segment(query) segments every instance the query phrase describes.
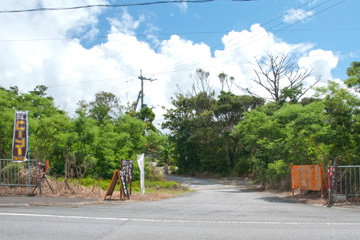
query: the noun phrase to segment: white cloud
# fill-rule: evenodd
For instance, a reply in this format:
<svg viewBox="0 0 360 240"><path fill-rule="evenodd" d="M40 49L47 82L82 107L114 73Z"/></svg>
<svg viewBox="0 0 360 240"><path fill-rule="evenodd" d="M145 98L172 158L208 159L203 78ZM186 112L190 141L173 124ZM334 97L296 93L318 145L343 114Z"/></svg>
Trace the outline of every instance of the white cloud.
<svg viewBox="0 0 360 240"><path fill-rule="evenodd" d="M315 13L312 11L306 11L302 9L290 9L286 11L286 13L283 18L283 21L287 23L291 24L296 22L305 20L312 16Z"/></svg>
<svg viewBox="0 0 360 240"><path fill-rule="evenodd" d="M310 6L312 6L316 4L316 3L320 1L318 0L313 0L309 2L308 0L300 0L300 3L304 4L305 3L306 3Z"/></svg>
<svg viewBox="0 0 360 240"><path fill-rule="evenodd" d="M338 58L330 51L326 51L319 49L317 50L313 50L309 52L308 56L303 57L299 59L299 66L304 69L313 69L312 74L312 75L317 77L319 78L321 82L327 82L328 80L332 80L333 78L330 71L336 67L338 62Z"/></svg>
<svg viewBox="0 0 360 240"><path fill-rule="evenodd" d="M187 3L185 2L180 2L182 3L178 3L176 4L183 13L187 11L188 7Z"/></svg>
<svg viewBox="0 0 360 240"><path fill-rule="evenodd" d="M331 69L336 67L337 59L331 52L320 50L308 51L313 48L313 44L290 44L278 39L258 24L254 24L250 29L239 32L231 31L222 38L224 49L216 51L212 57L209 45L203 44L198 44L175 35L166 40L159 42L156 52L147 42L139 41L132 33L144 23L144 16L136 17L131 16L127 11L123 11L121 16L117 19L109 19L111 30L106 41L89 49L84 48L77 39L65 39L57 41L12 41L0 43L0 51L2 55L0 62L0 85L7 88L16 85L24 92L31 90L37 85L42 84L49 86L48 93L55 98L55 103L72 115L77 106L76 103L81 100L92 101L97 92L102 91L111 92L119 96L123 104L135 101L140 89L139 70L143 71L145 77L157 79L157 81L144 81L145 103L155 107L154 111L157 116L156 122L160 122L164 111L159 106L170 107L170 98L178 91L188 92L192 84L192 79L188 76L200 68L210 72L211 85L219 93L220 83L217 77L219 73L223 72L236 78L237 83L243 87L250 87L261 95L265 95L265 91L250 81L253 76L256 65L255 57L260 57L268 52L275 53L280 52L304 56L299 62L299 68L316 67L317 74L321 74L327 81L331 76ZM64 38L76 32L90 33L96 30L96 26L99 10L88 9L74 12L60 11L55 13L21 14L0 15L0 39L44 39L56 37ZM35 7L40 1L27 1L28 8ZM238 89L232 88L236 93L242 94Z"/></svg>
<svg viewBox="0 0 360 240"><path fill-rule="evenodd" d="M135 21L131 15L130 15L126 9L123 9L122 12L120 19L116 18L109 18L108 21L110 22L111 26L111 33L118 33L118 32L126 34L133 35L135 34L135 31L144 20L146 18L142 15L140 15L138 20Z"/></svg>

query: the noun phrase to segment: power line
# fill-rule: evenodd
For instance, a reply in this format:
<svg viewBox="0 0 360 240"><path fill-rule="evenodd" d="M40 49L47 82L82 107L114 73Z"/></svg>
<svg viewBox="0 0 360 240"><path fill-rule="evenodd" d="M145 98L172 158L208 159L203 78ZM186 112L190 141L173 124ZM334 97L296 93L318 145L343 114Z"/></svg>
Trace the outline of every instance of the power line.
<svg viewBox="0 0 360 240"><path fill-rule="evenodd" d="M261 35L262 34L257 34L245 40L248 41L251 39L255 38L251 43L245 43L245 41L239 42L229 46L230 48L235 47L235 48L225 51L218 55L217 56L217 57L225 55L249 45L254 43L255 42L259 41L265 37L259 35ZM310 16L309 16L304 19L300 20L278 30L274 31L273 27L270 28L270 30L273 30L275 34L276 33L284 30L301 22L310 17ZM311 16L311 17L315 15L317 15L338 5L346 1L347 0L343 0L341 1L336 3L318 12ZM181 70L185 68L189 65L192 65L199 60L195 59L194 60L187 62L186 62L179 67L177 68ZM310 9L312 10L323 5L324 4L330 1L331 0L328 0L324 2L317 5ZM307 3L314 2L314 0L313 0L302 5L308 4ZM280 25L284 23L281 23L274 26L275 27L279 26ZM243 44L237 47L234 46L241 44L242 42ZM278 19L282 17L281 15L280 17L274 19ZM273 20L266 22L268 23L273 21ZM232 41L234 40L231 40L226 43ZM261 36L258 38L255 37ZM219 46L218 44L216 47Z"/></svg>
<svg viewBox="0 0 360 240"><path fill-rule="evenodd" d="M216 1L214 0L172 0L168 1L158 1L150 2L136 3L114 4L102 4L90 5L78 6L68 7L46 8L36 8L32 9L14 10L10 10L0 11L0 14L7 13L18 13L33 12L54 11L76 10L90 8L100 8L98 7L107 8L119 8L123 7L144 6L149 5L164 4L185 3L206 3ZM232 0L230 1L238 2L259 1L257 0Z"/></svg>
<svg viewBox="0 0 360 240"><path fill-rule="evenodd" d="M42 41L56 41L69 40L76 39L76 37L72 38L70 37L66 37L64 38L46 38L40 39L42 38L34 39L0 39L0 42L23 42ZM151 35L155 36L159 36L178 35L197 35L206 34L223 33L227 33L227 31L205 31L203 32L187 32L159 33L152 33ZM89 37L83 38L79 38L80 40L91 39L106 39L110 36L109 35L105 36ZM127 34L127 36L143 37L149 35L147 34ZM112 39L116 39L118 37L111 36Z"/></svg>
<svg viewBox="0 0 360 240"><path fill-rule="evenodd" d="M118 77L116 78L100 79L99 80L87 81L79 82L75 83L63 84L48 86L48 88L53 88L66 86L82 84L89 83L95 83L105 81L117 80L127 78L131 78L129 77ZM128 80L131 81L133 80ZM127 80L126 83L128 82Z"/></svg>
<svg viewBox="0 0 360 240"><path fill-rule="evenodd" d="M249 13L244 16L243 16L235 21L229 24L228 24L220 29L216 32L211 33L211 34L204 38L199 41L201 42L217 33L220 33L220 31L225 29L230 26L232 26L236 23L255 13L256 12L257 12L261 9L267 6L268 5L272 4L275 0L272 0L263 5L253 11ZM229 31L225 32L228 33L228 32Z"/></svg>
<svg viewBox="0 0 360 240"><path fill-rule="evenodd" d="M187 67L187 65L193 65L198 59L198 55L194 55L193 57L188 58L188 60L185 60L181 62L185 62L178 67L178 68L182 69ZM270 20L263 24L261 25L264 26L265 26L271 23L272 22L284 17L284 15L281 15ZM317 2L315 1L317 0L310 0L298 7L300 8L306 5ZM219 44L215 46L210 46L210 49L213 49L218 48L218 47L223 45L224 44ZM316 5L313 9L318 7L332 0L327 0L326 2ZM251 39L261 35L262 34L257 34L253 36L245 40L247 40L247 41ZM245 41L243 41L234 44L228 47L232 47L236 45L240 44ZM235 40L236 39L232 39L228 41L225 43L227 44ZM224 52L220 55L223 55L233 51L226 51L228 52ZM277 26L278 26L285 23L282 22L281 23L276 25ZM261 38L255 41L255 42L260 40L264 37L261 37ZM170 68L171 68L171 66L167 67ZM269 28L272 29L272 27ZM247 45L249 44L244 44Z"/></svg>
<svg viewBox="0 0 360 240"><path fill-rule="evenodd" d="M183 62L185 63L181 66L176 68L171 71L164 71L157 73L160 74L171 72L177 72L182 71L189 70L189 64L192 62ZM115 80L120 78L112 78L110 79L104 79L100 80L90 81L75 83L65 84L61 85L49 86L50 87L58 87L71 85L88 83L93 82L98 82L102 81ZM307 29L286 29L300 22L302 21L297 21L299 22L294 23L289 26L287 26L284 28L276 30L274 29L272 30L276 32L285 31L306 31ZM334 4L327 8L317 13L318 14L323 12L340 4L341 3L347 1L345 0L344 0ZM249 44L246 44L230 51L224 52L222 55L236 50L245 46ZM337 30L349 30L358 29L360 28L340 28ZM125 84L121 86L120 87L118 83L116 86L117 88L121 87L125 87L126 89L130 85L125 83ZM319 29L310 29L308 30L314 31ZM330 29L325 29L328 30L334 30L334 28L328 28ZM262 36L260 39L256 39L255 41L258 41L263 38ZM239 43L238 43L234 45L241 44ZM127 77L123 77L121 78L125 78ZM277 26L280 24L276 25ZM196 68L191 68L194 69Z"/></svg>
<svg viewBox="0 0 360 240"><path fill-rule="evenodd" d="M284 31L292 32L319 31L347 31L360 30L360 27L334 27L330 28L308 28L286 29L270 29L275 32ZM25 42L46 41L57 41L68 40L77 39L68 37L66 38L59 38L27 39L0 39L0 42ZM204 32L180 32L151 34L151 35L158 36L179 35L194 35L209 34L224 33L228 33L228 31L206 31ZM100 36L96 37L92 37L80 38L80 40L101 39L106 39L109 37L107 36ZM137 37L148 36L145 34L130 34L127 36L133 36ZM116 39L117 37L112 36L113 39ZM215 46L211 48L214 48L218 46Z"/></svg>

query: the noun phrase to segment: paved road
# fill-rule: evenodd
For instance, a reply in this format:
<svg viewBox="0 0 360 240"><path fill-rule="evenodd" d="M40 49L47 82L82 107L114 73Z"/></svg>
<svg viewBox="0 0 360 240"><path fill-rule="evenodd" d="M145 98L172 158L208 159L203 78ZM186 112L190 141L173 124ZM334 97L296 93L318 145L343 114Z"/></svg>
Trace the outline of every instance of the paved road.
<svg viewBox="0 0 360 240"><path fill-rule="evenodd" d="M176 198L154 202L126 202L106 204L67 204L50 206L11 204L0 204L0 239L134 239L296 239L360 239L360 209L356 207L351 208L318 206L292 202L268 193L253 192L237 187L191 178L183 178L177 177L176 180L188 186L196 191ZM2 203L4 197L0 197Z"/></svg>

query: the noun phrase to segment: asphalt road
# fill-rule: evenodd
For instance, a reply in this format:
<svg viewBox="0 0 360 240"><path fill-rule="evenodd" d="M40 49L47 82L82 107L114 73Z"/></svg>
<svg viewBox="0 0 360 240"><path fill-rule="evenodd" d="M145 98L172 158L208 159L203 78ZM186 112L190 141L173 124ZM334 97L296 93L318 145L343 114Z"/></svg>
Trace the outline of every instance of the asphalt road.
<svg viewBox="0 0 360 240"><path fill-rule="evenodd" d="M176 180L196 191L176 198L153 202L110 202L106 203L98 202L93 203L74 199L63 204L36 204L26 205L27 197L20 199L13 199L0 197L0 239L108 239L254 239L360 239L360 207L329 207L321 205L312 205L293 202L269 193L247 191L239 186L226 185L198 179L177 177ZM39 203L46 200L40 198Z"/></svg>

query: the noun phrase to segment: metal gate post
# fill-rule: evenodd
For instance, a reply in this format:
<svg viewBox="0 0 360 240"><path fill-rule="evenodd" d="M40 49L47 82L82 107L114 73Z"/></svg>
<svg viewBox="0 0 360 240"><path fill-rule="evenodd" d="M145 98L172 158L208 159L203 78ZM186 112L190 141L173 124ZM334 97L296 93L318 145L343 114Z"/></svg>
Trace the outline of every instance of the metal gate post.
<svg viewBox="0 0 360 240"><path fill-rule="evenodd" d="M39 173L38 178L38 183L40 196L42 196L42 183L41 168L41 163L39 159L38 162L38 175Z"/></svg>

